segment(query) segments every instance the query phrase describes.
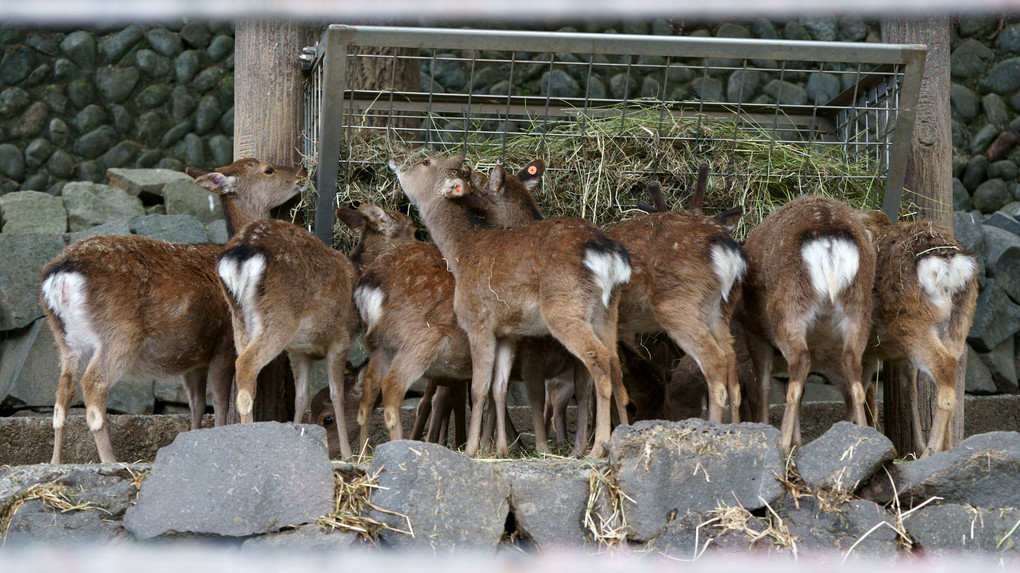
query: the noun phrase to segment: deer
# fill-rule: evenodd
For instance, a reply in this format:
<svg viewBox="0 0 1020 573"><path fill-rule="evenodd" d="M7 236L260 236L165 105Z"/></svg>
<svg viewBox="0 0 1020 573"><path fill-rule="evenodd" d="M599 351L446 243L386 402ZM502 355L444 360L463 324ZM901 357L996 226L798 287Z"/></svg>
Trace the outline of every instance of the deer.
<svg viewBox="0 0 1020 573"><path fill-rule="evenodd" d="M733 340L729 326L730 318L740 293L739 285L747 265L744 250L729 236L744 211L739 207L712 217L704 215L701 209L708 176L708 164L701 164L691 210L674 212L668 209L658 182L649 183L649 187L655 206L639 205L646 213L623 222L607 225L604 230L611 239L624 246L630 256L632 272L629 282L622 287L618 331L621 339L665 331L677 346L694 359L705 373L710 393L709 419L719 422L729 397L732 421L739 421L740 394ZM527 211L538 208L528 189L515 189L516 195L490 193L496 206L503 209L515 208Z"/></svg>
<svg viewBox="0 0 1020 573"><path fill-rule="evenodd" d="M358 420L361 427L361 448L367 444L368 421L378 395L382 394L385 420L391 439L402 439L403 433L399 408L409 386L421 376L429 379L425 397L420 402L412 439L421 438L431 406L431 398L437 386L448 387L454 395L453 411L457 419L458 443L463 443L463 399L457 404L456 397L463 396L462 387L472 376L470 345L466 334L458 324L453 301L455 281L437 247L430 243L415 243L402 246L387 253L366 269L355 292L355 300L366 327L366 341L370 354ZM519 173L500 179L504 185L535 186L544 171L533 164ZM563 369L561 364L548 364L544 353L525 351L523 355L534 356L537 367L520 366L525 374L542 382L546 369ZM489 217L487 224L506 226L518 226L533 220L534 216L503 213ZM545 436L539 431L536 436L538 451L548 453ZM429 431L431 439L438 439L440 428L438 423ZM464 207L475 207L469 203L478 196L470 195ZM481 177L482 184L488 184L488 178ZM438 413L434 420L446 419ZM444 415L448 403L443 401Z"/></svg>
<svg viewBox="0 0 1020 573"><path fill-rule="evenodd" d="M950 425L956 404L956 384L957 370L966 351L966 338L971 326L978 294L977 261L973 253L961 247L950 231L928 220L905 221L894 224L882 211L864 210L857 213L872 235L877 257L873 296L874 303L869 341L864 353L862 381L867 386L870 405L874 412L874 391L870 382L880 359L905 367L906 379L898 382L906 385L911 422L913 449L925 457L952 447ZM917 386L919 371L928 375L936 382L935 413L927 442L923 439L920 425Z"/></svg>
<svg viewBox="0 0 1020 573"><path fill-rule="evenodd" d="M335 412L330 397L330 390L328 386L321 389L312 397L310 405L310 423L323 427L326 432L328 454L331 459L341 455L339 435L336 424ZM344 393L345 419L348 433L357 429L352 426L356 421L356 408L360 398L362 383L361 369L354 369L348 361L345 370L345 388Z"/></svg>
<svg viewBox="0 0 1020 573"><path fill-rule="evenodd" d="M252 423L257 375L265 365L281 352L287 352L294 372L296 392L295 418L298 422L308 405L308 379L312 360L326 359L331 401L333 405L341 455L346 459L352 455L347 433L344 396L344 368L351 341L361 330L361 321L354 304L353 292L361 273L351 259L326 245L305 229L285 221L261 220L248 224L230 240L218 258L217 269L223 294L229 306L237 355L236 361L237 407L242 423ZM363 241L352 252L359 261L369 262L376 256ZM399 226L405 233L378 244L413 240L413 227L405 223ZM363 205L357 210L363 215L372 213L372 206ZM364 217L364 225L373 224L370 217Z"/></svg>
<svg viewBox="0 0 1020 573"><path fill-rule="evenodd" d="M468 336L472 360L471 417L465 453L474 457L480 444L482 407L491 389L497 418L496 455L506 455L505 408L506 385L519 338L551 335L587 366L596 390L596 437L588 457L603 457L610 430L610 405L615 400L620 419L625 423L627 399L615 346L619 288L629 280L631 268L627 251L591 223L579 218L542 219L519 228L485 228L449 199L466 194L473 183L471 169L465 167L463 157L429 158L403 168L394 158L389 161L405 195L414 203L455 278L454 306L458 322ZM503 171L495 169L489 175L490 185L499 186Z"/></svg>
<svg viewBox="0 0 1020 573"><path fill-rule="evenodd" d="M876 255L868 230L845 202L824 196L806 195L790 201L765 218L748 236L744 246L749 262L748 278L744 284L744 304L740 319L747 332L749 349L759 385L757 421L768 424L768 394L773 362L773 348L778 349L787 363L789 379L781 428L781 444L785 452L801 444L799 413L804 383L813 363L822 367L833 363L847 387L844 391L849 400L848 418L856 424L865 425L865 394L861 383L863 354L869 337L873 304L871 292L875 277Z"/></svg>
<svg viewBox="0 0 1020 573"><path fill-rule="evenodd" d="M136 235L107 235L88 238L71 245L43 267L40 303L57 343L61 366L53 417L55 435L52 463L60 463L66 417L76 383L81 385L87 420L103 464L117 461L106 422L106 403L109 390L122 376L183 377L191 414L191 429L199 429L206 406L206 377L212 382L216 426L225 424L234 362L234 348L228 307L219 290L215 259L224 247L213 244L178 244ZM186 169L196 183L219 196L230 234L252 221L268 218L270 209L282 204L305 189L306 173L301 167L286 167L247 158L213 171Z"/></svg>

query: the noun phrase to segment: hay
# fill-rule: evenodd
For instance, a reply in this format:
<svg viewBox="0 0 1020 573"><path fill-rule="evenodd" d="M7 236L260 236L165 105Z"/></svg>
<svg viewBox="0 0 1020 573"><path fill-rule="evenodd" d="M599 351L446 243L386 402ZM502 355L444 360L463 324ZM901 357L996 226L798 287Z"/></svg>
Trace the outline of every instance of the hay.
<svg viewBox="0 0 1020 573"><path fill-rule="evenodd" d="M670 208L681 209L686 187L692 187L698 163L708 161L712 171L705 197L705 212L714 214L741 204L746 212L735 234L742 239L762 218L792 198L812 192L840 198L857 207L875 207L883 179L867 164L846 159L838 147L788 143L766 127L666 108L650 102L645 106L574 112L567 120L544 127L534 123L517 132L494 135L488 139L469 131L462 142L448 144L445 153L463 153L478 169L487 170L498 162L517 169L539 156L550 166L534 195L548 216L581 216L601 225L633 217L637 200L647 200L645 186L652 177L661 181ZM367 202L408 213L407 204L387 163L391 156L413 161L432 153L444 154L442 149L427 150L419 144L410 144L377 130L349 128L340 169L337 205ZM340 249L347 250L353 243L353 232L338 227ZM307 217L309 204L306 200L301 208Z"/></svg>
<svg viewBox="0 0 1020 573"><path fill-rule="evenodd" d="M380 531L384 529L415 536L408 516L386 510L373 505L370 500L372 490L380 488L377 477L355 467L334 469L335 499L335 507L333 512L317 520L317 525L324 530L340 529L359 533L365 539L374 543ZM406 530L394 528L387 524L363 515L368 508L402 517L408 525Z"/></svg>
<svg viewBox="0 0 1020 573"><path fill-rule="evenodd" d="M73 500L80 495L81 491L66 485L62 485L56 482L46 482L33 485L6 500L0 507L0 529L2 529L2 543L6 544L8 532L14 516L24 503L37 499L42 500L45 505L62 512L92 510L102 510L91 502L80 503Z"/></svg>
<svg viewBox="0 0 1020 573"><path fill-rule="evenodd" d="M627 497L618 486L611 468L592 468L589 477L589 496L584 515L584 526L588 531L592 540L598 547L600 551L612 551L624 549L631 529L627 523L623 508L623 500Z"/></svg>

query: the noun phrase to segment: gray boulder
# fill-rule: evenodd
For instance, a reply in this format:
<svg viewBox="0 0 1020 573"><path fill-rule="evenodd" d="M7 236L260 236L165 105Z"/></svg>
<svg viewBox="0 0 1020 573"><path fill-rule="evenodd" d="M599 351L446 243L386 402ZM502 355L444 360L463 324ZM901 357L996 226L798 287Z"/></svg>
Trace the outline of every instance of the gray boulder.
<svg viewBox="0 0 1020 573"><path fill-rule="evenodd" d="M67 229L67 212L62 201L58 198L47 193L36 191L21 191L0 196L0 215L3 233L64 233Z"/></svg>
<svg viewBox="0 0 1020 573"><path fill-rule="evenodd" d="M896 457L896 451L891 441L875 429L843 421L832 426L829 431L797 451L795 459L798 471L805 483L814 490L823 489L852 492L862 483L873 475L882 466Z"/></svg>
<svg viewBox="0 0 1020 573"><path fill-rule="evenodd" d="M497 472L510 483L510 508L519 534L537 545L540 550L578 548L584 544L587 530L583 524L589 496L591 473L594 469L589 465L582 465L576 462L530 460L512 464L496 465Z"/></svg>
<svg viewBox="0 0 1020 573"><path fill-rule="evenodd" d="M0 480L0 506L24 497L30 498L11 515L6 532L6 547L31 544L84 545L104 544L113 541L129 541L132 537L125 532L119 521L137 491L133 482L135 474L145 470L145 466L105 465L41 465L11 467ZM63 512L37 496L44 492L58 496L78 508Z"/></svg>
<svg viewBox="0 0 1020 573"><path fill-rule="evenodd" d="M126 221L144 215L144 209L139 199L126 193L120 189L107 185L88 182L72 182L64 186L62 194L67 213L69 230L73 232L81 231L113 220Z"/></svg>
<svg viewBox="0 0 1020 573"><path fill-rule="evenodd" d="M372 495L373 505L398 515L370 509L367 516L404 532L410 527L414 535L385 530L380 532L381 539L392 548L445 552L464 549L494 553L502 536L509 507L510 485L491 465L476 462L461 454L435 444L401 440L384 443L375 449L372 465L372 475L378 474L379 487Z"/></svg>
<svg viewBox="0 0 1020 573"><path fill-rule="evenodd" d="M100 224L86 229L82 231L69 234L69 244L94 236L105 235L126 235L131 234L130 228L127 222L122 220L117 220Z"/></svg>
<svg viewBox="0 0 1020 573"><path fill-rule="evenodd" d="M1008 191L1006 183L1000 179L990 179L978 185L973 192L971 199L975 208L979 210L983 213L992 213L1003 207L1013 199Z"/></svg>
<svg viewBox="0 0 1020 573"><path fill-rule="evenodd" d="M997 387L995 383L991 372L987 364L980 358L978 353L968 345L967 348L967 357L965 381L965 392L969 394L992 394L997 391ZM1012 337L1005 339L1012 340Z"/></svg>
<svg viewBox="0 0 1020 573"><path fill-rule="evenodd" d="M139 539L146 539L174 531L236 536L244 536L276 531L282 528L310 523L330 512L334 504L332 468L326 453L325 430L319 426L262 422L251 424L238 424L180 434L173 443L158 452L150 475L142 485L137 504L126 511L123 525Z"/></svg>
<svg viewBox="0 0 1020 573"><path fill-rule="evenodd" d="M1013 302L1005 290L998 285L997 279L988 278L979 295L970 332L968 334L968 342L977 350L981 352L988 352L1004 340L1020 331L1020 306Z"/></svg>
<svg viewBox="0 0 1020 573"><path fill-rule="evenodd" d="M192 216L204 224L208 224L217 219L223 218L221 203L218 197L196 184L189 177L188 180L176 180L168 183L164 186L163 195L166 208L166 214L171 215L180 214Z"/></svg>
<svg viewBox="0 0 1020 573"><path fill-rule="evenodd" d="M696 419L681 422L646 421L617 427L609 441L609 461L619 488L624 495L623 510L633 531L631 539L638 542L650 540L665 526L671 515L684 515L690 512L709 512L720 506L739 504L751 512L774 502L785 490L776 477L785 475L785 457L780 446L778 429L762 424L718 424Z"/></svg>
<svg viewBox="0 0 1020 573"><path fill-rule="evenodd" d="M926 557L957 557L961 555L988 554L1004 554L1015 557L1020 550L1020 538L1008 534L1020 519L1020 509L1003 509L989 510L960 504L947 503L939 505L929 505L907 515L902 522L917 548L923 549Z"/></svg>
<svg viewBox="0 0 1020 573"><path fill-rule="evenodd" d="M218 219L206 225L206 227L208 242L216 244L225 245L229 238L229 236L225 219Z"/></svg>
<svg viewBox="0 0 1020 573"><path fill-rule="evenodd" d="M953 223L954 233L957 240L963 247L976 252L980 252L984 249L985 235L985 231L979 218L970 213L953 212Z"/></svg>
<svg viewBox="0 0 1020 573"><path fill-rule="evenodd" d="M132 232L139 235L151 237L172 242L187 243L191 244L202 243L208 241L208 235L203 224L192 216L180 214L175 215L152 214L132 219L129 223Z"/></svg>
<svg viewBox="0 0 1020 573"><path fill-rule="evenodd" d="M157 198L162 196L163 187L172 181L185 180L191 181L190 177L183 172L164 169L131 169L113 168L107 170L107 176L111 185L123 190L132 195L141 197L144 201L147 196L151 198Z"/></svg>
<svg viewBox="0 0 1020 573"><path fill-rule="evenodd" d="M798 499L786 498L777 510L790 535L796 538L798 556L822 560L829 556L840 557L847 554L849 558L869 559L893 557L898 551L897 534L894 527L896 523L895 517L875 502L864 500L850 500L836 508L825 508L816 497L802 496ZM887 526L879 526L884 522Z"/></svg>
<svg viewBox="0 0 1020 573"><path fill-rule="evenodd" d="M987 509L1013 507L1020 507L1020 433L999 431L971 436L949 450L918 460L893 465L889 470L901 504L906 507L914 507L936 496L944 503L966 504ZM877 477L862 492L862 496L882 504L892 500L894 494L888 476Z"/></svg>
<svg viewBox="0 0 1020 573"><path fill-rule="evenodd" d="M40 271L44 264L62 251L66 246L62 237L58 235L38 233L28 234L0 233L0 331L25 327L35 320L43 316L42 311L38 304L41 282Z"/></svg>

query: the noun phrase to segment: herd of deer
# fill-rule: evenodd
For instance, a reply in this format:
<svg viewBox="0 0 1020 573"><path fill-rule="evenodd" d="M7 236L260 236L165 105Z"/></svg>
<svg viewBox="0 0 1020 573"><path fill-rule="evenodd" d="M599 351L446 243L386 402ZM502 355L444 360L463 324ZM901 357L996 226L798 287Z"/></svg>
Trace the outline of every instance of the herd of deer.
<svg viewBox="0 0 1020 573"><path fill-rule="evenodd" d="M589 456L602 456L614 421L627 424L631 406L618 352L639 334L663 332L685 355L677 374L701 371L707 391L709 420L721 421L728 403L730 420L768 421L768 397L776 349L786 361L789 377L780 437L785 450L801 443L798 412L808 371L819 371L843 391L848 420L873 424L874 396L871 380L879 359L904 363L915 446L926 455L949 447L949 423L955 407L957 370L977 298L977 262L948 232L925 221L892 224L882 212L857 210L829 197L804 196L788 202L754 229L742 247L729 236L743 212L739 207L713 217L700 212L707 170L703 168L690 210L670 211L657 185L649 184L655 206L640 205L647 213L601 228L581 218L544 218L531 193L546 168L540 159L513 175L497 165L486 176L454 158L429 158L412 165L389 161L403 191L418 210L435 243L419 242L409 216L370 205L338 210L338 217L361 236L349 258L328 247L300 226L269 218L269 211L305 189L305 170L244 159L212 172L188 169L194 181L220 197L232 239L224 246L175 244L138 236L98 236L75 243L43 268L41 303L59 346L62 368L54 410L54 463L60 463L63 431L76 380L81 386L87 421L103 462L116 461L105 418L107 392L120 376L183 377L195 430L202 424L207 376L212 385L216 426L225 424L232 379L236 379L236 407L243 423L251 422L257 375L281 351L289 355L296 384L295 421L300 423L309 404L308 383L311 360L327 359L330 399L316 399L337 432L339 454L350 457L344 368L351 341L363 330L370 359L361 372L361 395L357 410L361 449L367 444L369 419L380 398L391 439L403 437L400 409L406 390L419 377L429 381L412 436L422 436L427 410L437 401L429 436L437 436L436 422L452 409L465 454L476 455L483 436L483 411L492 411L496 455L508 455L506 396L511 375L523 380L532 406L537 450L548 453L547 398L561 408L571 393L580 407L572 455L581 455L590 444L588 403L594 402L594 436ZM926 443L921 434L916 393L917 372L930 374L937 386L934 420ZM463 406L469 388L471 412L465 436Z"/></svg>

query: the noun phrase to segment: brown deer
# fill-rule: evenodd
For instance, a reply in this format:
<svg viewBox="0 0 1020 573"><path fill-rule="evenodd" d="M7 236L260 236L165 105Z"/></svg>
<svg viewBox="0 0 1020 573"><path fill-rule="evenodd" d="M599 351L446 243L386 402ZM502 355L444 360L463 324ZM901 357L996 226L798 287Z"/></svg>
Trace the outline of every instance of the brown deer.
<svg viewBox="0 0 1020 573"><path fill-rule="evenodd" d="M472 413L465 453L474 456L480 443L482 407L491 388L497 415L497 455L508 454L505 430L505 399L507 382L518 338L551 334L586 365L594 380L597 394L595 444L589 456L601 457L610 432L610 403L615 398L621 421L626 422L626 396L615 346L619 287L629 279L630 267L627 251L586 220L571 218L543 219L519 228L483 228L448 197L462 196L472 184L472 171L464 167L462 157L444 159L432 158L402 169L394 159L390 161L404 192L416 206L455 277L454 306L458 321L469 337L472 366ZM489 177L490 185L499 186L502 170L493 170Z"/></svg>
<svg viewBox="0 0 1020 573"><path fill-rule="evenodd" d="M366 269L355 292L355 300L367 328L366 341L370 351L370 361L365 373L365 386L358 418L362 428L361 447L365 448L369 418L378 395L382 393L385 421L392 439L401 439L403 432L399 412L404 395L411 384L420 377L429 378L426 395L422 400L412 438L420 437L424 431L424 422L430 411L432 395L437 385L451 388L455 395L462 395L461 388L472 376L470 347L467 336L458 324L453 302L455 282L438 248L432 243L416 243L402 246L387 253ZM502 178L503 185L535 186L542 174L542 169L533 165L514 176ZM534 214L499 213L491 216L486 223L503 226L520 226L534 219ZM463 429L463 399L453 407L457 417L458 443ZM547 368L545 362L535 362L539 368L522 367L529 375L541 378ZM535 438L540 452L549 452L544 435L540 433ZM438 436L440 427L437 423L429 432L432 437ZM488 185L488 177L478 180Z"/></svg>
<svg viewBox="0 0 1020 573"><path fill-rule="evenodd" d="M221 295L216 274L216 257L224 247L211 244L177 244L136 235L109 235L89 238L73 244L44 266L40 302L59 347L61 367L53 419L55 435L52 463L60 463L65 421L76 381L82 387L88 427L92 431L102 463L117 461L105 421L107 393L114 383L124 375L160 377L183 375L192 417L191 429L199 429L206 405L205 390L207 373L212 382L216 426L225 422L234 362L234 350L227 304ZM211 172L188 168L188 172L199 185L219 195L230 232L269 214L269 209L282 204L304 189L305 171L298 167L282 167L248 158Z"/></svg>
<svg viewBox="0 0 1020 573"><path fill-rule="evenodd" d="M286 351L293 367L296 387L295 418L299 421L308 404L308 379L312 360L326 359L331 399L339 432L340 451L344 458L352 454L347 437L343 387L345 363L351 340L361 330L361 322L353 302L353 291L359 275L357 268L348 257L327 246L306 230L284 221L262 220L249 224L230 240L219 257L217 269L230 309L235 344L238 354L235 364L237 389L237 407L242 423L252 423L257 374L266 364L281 352ZM375 254L366 250L363 240L353 251L360 260L371 261ZM405 234L395 236L397 241L408 240L405 233L413 233L413 227L397 222L396 226L404 229ZM372 207L364 205L358 208L361 214L372 213ZM370 216L365 218L365 225L373 224Z"/></svg>
<svg viewBox="0 0 1020 573"><path fill-rule="evenodd" d="M880 359L907 367L905 382L911 415L913 449L926 456L952 447L950 425L956 403L956 385L957 369L966 350L966 338L971 326L978 293L977 262L973 254L962 248L949 231L927 220L892 224L882 211L862 211L862 219L873 235L877 258L873 297L874 303L870 340L864 355L863 382L868 384ZM918 372L923 372L934 378L936 391L935 414L927 442L922 439L917 392Z"/></svg>
<svg viewBox="0 0 1020 573"><path fill-rule="evenodd" d="M707 182L708 166L704 163L699 170L699 180L690 212L669 212L657 183L648 185L656 207L641 205L648 213L605 227L606 234L624 247L630 255L632 270L630 281L621 291L619 333L624 340L635 335L665 331L676 344L697 362L705 373L710 392L710 420L720 421L729 395L732 420L739 421L740 392L729 322L739 291L737 287L746 269L746 260L742 249L729 235L744 211L739 207L714 217L702 215L701 206ZM526 212L537 209L529 190L513 188L517 195L490 193L496 207L506 209L515 207Z"/></svg>
<svg viewBox="0 0 1020 573"><path fill-rule="evenodd" d="M335 411L330 396L330 387L324 387L312 397L310 405L310 422L323 427L326 431L328 454L331 459L341 455L340 441L336 423ZM345 370L345 389L344 393L345 417L348 433L357 429L352 425L356 422L357 406L361 393L361 369L353 369L348 361Z"/></svg>
<svg viewBox="0 0 1020 573"><path fill-rule="evenodd" d="M868 339L873 304L871 294L875 273L875 253L868 231L846 204L836 199L810 195L796 198L765 218L749 235L744 247L749 261L748 279L744 284L744 307L741 319L747 331L750 351L759 383L757 421L768 423L768 385L771 380L773 347L778 348L788 364L789 379L781 431L782 447L788 452L794 444L801 445L799 412L804 383L815 356L824 357L835 355L841 377L849 387L844 391L850 401L850 419L857 424L865 425L865 394L861 384L862 358ZM821 358L815 365L832 362L829 358Z"/></svg>

